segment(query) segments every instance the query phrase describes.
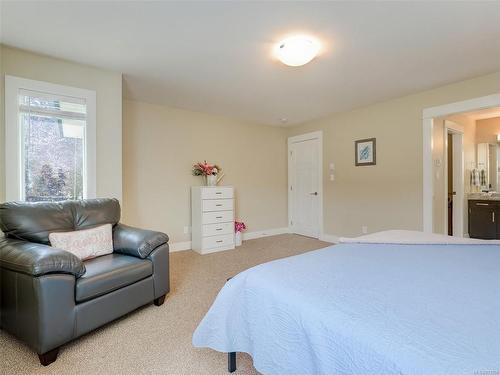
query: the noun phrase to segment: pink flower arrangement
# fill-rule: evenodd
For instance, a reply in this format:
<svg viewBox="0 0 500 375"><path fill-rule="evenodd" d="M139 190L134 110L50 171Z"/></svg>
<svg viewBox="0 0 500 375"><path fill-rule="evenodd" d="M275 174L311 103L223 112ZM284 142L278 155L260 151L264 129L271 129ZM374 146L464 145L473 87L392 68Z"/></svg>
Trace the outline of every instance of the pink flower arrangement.
<svg viewBox="0 0 500 375"><path fill-rule="evenodd" d="M235 232L241 232L247 229L245 224L243 223L245 222L241 222L235 221Z"/></svg>
<svg viewBox="0 0 500 375"><path fill-rule="evenodd" d="M206 162L206 160L202 163L197 163L193 165L192 174L195 176L201 176L218 175L222 170L220 167L215 164L210 164Z"/></svg>

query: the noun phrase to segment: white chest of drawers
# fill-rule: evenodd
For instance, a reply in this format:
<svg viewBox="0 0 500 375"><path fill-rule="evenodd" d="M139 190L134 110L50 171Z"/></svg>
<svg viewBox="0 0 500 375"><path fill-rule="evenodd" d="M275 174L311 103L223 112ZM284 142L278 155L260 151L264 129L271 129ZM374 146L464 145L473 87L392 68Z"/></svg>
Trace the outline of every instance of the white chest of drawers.
<svg viewBox="0 0 500 375"><path fill-rule="evenodd" d="M233 187L223 186L218 187L198 186L194 186L191 191L192 225L192 249L201 254L205 254L235 248L234 237L234 191Z"/></svg>

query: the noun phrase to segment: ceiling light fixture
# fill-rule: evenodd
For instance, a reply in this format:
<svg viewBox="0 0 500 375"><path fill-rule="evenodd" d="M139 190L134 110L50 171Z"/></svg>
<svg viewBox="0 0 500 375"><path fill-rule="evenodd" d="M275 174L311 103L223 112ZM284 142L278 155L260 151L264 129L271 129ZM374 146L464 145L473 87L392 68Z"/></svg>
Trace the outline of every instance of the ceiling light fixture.
<svg viewBox="0 0 500 375"><path fill-rule="evenodd" d="M275 48L275 53L279 60L286 65L295 67L305 65L316 57L320 49L320 43L315 39L308 36L299 35L285 39L277 44Z"/></svg>

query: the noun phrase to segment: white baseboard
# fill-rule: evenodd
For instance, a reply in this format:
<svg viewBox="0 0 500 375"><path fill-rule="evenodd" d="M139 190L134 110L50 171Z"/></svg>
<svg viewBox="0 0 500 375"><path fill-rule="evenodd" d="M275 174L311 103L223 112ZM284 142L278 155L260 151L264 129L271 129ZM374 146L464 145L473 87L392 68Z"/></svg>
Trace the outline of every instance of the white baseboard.
<svg viewBox="0 0 500 375"><path fill-rule="evenodd" d="M275 228L267 230L259 231L244 233L242 238L244 241L258 238L276 235L287 233L289 233L289 227L283 228ZM191 241L186 241L182 242L176 242L169 244L170 252L176 252L180 251L191 250Z"/></svg>
<svg viewBox="0 0 500 375"><path fill-rule="evenodd" d="M191 241L186 241L184 242L177 242L169 244L170 253L171 252L175 252L189 250L191 249Z"/></svg>
<svg viewBox="0 0 500 375"><path fill-rule="evenodd" d="M336 243L334 244L339 243L339 239L340 237L336 235L327 234L323 233L323 234L319 236L321 237L318 239L325 242Z"/></svg>
<svg viewBox="0 0 500 375"><path fill-rule="evenodd" d="M243 241L249 240L276 235L290 233L289 227L284 227L282 228L275 228L266 230L251 232L243 233ZM191 250L191 241L186 241L182 242L175 242L170 244L170 252L176 252L180 251ZM339 243L339 236L327 234L322 234L319 239L320 240L326 242L335 243Z"/></svg>
<svg viewBox="0 0 500 375"><path fill-rule="evenodd" d="M283 227L285 228L277 228L259 231L243 233L242 239L245 240L257 239L258 238L277 235L282 234L289 233L289 228L287 227Z"/></svg>

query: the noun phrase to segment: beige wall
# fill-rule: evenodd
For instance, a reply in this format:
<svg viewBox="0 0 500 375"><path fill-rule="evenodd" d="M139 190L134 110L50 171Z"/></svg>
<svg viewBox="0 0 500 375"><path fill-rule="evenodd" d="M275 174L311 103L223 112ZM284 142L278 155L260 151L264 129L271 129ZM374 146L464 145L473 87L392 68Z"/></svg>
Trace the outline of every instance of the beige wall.
<svg viewBox="0 0 500 375"><path fill-rule="evenodd" d="M97 103L97 146L96 150L97 162L96 178L97 182L97 196L102 197L113 197L122 198L122 77L120 73L111 72L33 53L0 45L0 102L0 140L0 201L5 200L5 170L4 145L5 133L3 109L4 105L4 75L9 75L92 90L96 91Z"/></svg>
<svg viewBox="0 0 500 375"><path fill-rule="evenodd" d="M321 129L324 135L324 229L326 234L343 235L358 235L365 224L370 232L392 228L422 229L422 112L424 108L500 92L500 72L330 116L287 129L268 127L231 119L130 101L126 101L124 106L123 151L124 220L131 224L165 231L171 235L173 242L188 240L190 235L183 233L183 227L190 224L189 187L200 182L190 175L191 163L205 159L220 163L228 175L223 183L235 185L237 193L237 215L249 224L249 232L287 226L286 151L286 137ZM7 74L89 89L97 91L97 191L99 196L122 196L122 145L121 132L122 112L121 75L82 65L2 46L0 50L1 96L3 96L3 75ZM372 167L354 167L354 140L369 137L377 137L377 165ZM4 149L1 141L0 160L0 200L4 199ZM336 166L336 179L332 183L328 178L328 166L332 161ZM0 136L4 140L3 103L0 96Z"/></svg>
<svg viewBox="0 0 500 375"><path fill-rule="evenodd" d="M422 229L422 112L425 108L492 94L500 92L500 72L492 74L384 102L347 112L336 114L292 128L288 132L289 136L322 129L324 137L324 229L327 234L340 235L360 235L362 225L367 225L369 232L393 228ZM377 137L377 165L370 167L354 167L354 141L361 138ZM332 183L328 178L328 166L332 161L336 166L336 179Z"/></svg>
<svg viewBox="0 0 500 375"><path fill-rule="evenodd" d="M247 224L249 232L287 227L287 184L286 131L281 128L260 125L222 117L133 101L124 100L124 161L124 221L132 225L163 231L169 234L172 242L190 241L190 235L182 233L184 226L190 226L190 186L201 184L201 178L191 176L191 167L196 162L205 160L219 164L225 173L223 184L235 186L236 195L236 216Z"/></svg>
<svg viewBox="0 0 500 375"><path fill-rule="evenodd" d="M480 120L476 122L477 126L476 133L477 143L488 143L497 144L497 134L500 134L500 117L496 117L488 119Z"/></svg>

